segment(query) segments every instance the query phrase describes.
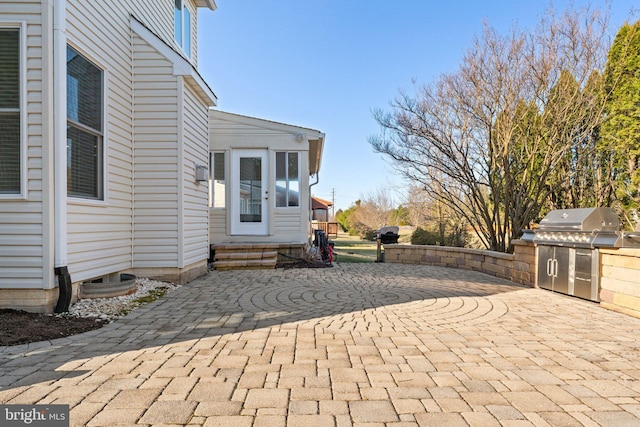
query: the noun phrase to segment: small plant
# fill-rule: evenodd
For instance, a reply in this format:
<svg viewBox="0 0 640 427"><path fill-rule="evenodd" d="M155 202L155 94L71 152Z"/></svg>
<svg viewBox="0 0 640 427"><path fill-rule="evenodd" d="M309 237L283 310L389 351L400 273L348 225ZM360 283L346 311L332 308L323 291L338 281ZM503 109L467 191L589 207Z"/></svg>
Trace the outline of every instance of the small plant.
<svg viewBox="0 0 640 427"><path fill-rule="evenodd" d="M157 287L159 288L152 289L145 295L139 297L132 301L124 308L120 311L120 315L125 316L135 309L143 305L153 302L162 297L170 290L166 287Z"/></svg>
<svg viewBox="0 0 640 427"><path fill-rule="evenodd" d="M168 292L168 288L164 287L160 287L151 290L148 294L140 297L134 300L133 303L139 305L146 304L154 301L162 297Z"/></svg>

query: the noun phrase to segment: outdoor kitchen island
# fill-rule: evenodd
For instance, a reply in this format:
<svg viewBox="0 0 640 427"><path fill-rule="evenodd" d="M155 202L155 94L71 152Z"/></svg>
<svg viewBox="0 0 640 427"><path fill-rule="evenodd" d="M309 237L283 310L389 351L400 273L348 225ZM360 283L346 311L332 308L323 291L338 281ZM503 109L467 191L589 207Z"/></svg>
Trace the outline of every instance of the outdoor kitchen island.
<svg viewBox="0 0 640 427"><path fill-rule="evenodd" d="M553 210L543 219L535 230L527 230L521 240L531 241L536 245L537 271L537 285L541 288L598 302L600 301L601 285L600 281L601 275L600 249L609 248L640 248L640 232L628 233L620 231L620 223L616 214L611 208L581 208L575 209Z"/></svg>

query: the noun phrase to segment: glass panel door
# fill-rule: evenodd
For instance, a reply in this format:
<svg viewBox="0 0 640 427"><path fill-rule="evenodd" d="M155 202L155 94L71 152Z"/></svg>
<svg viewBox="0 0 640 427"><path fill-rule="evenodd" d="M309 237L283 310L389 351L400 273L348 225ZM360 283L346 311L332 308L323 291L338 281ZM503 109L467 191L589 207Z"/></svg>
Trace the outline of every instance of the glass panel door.
<svg viewBox="0 0 640 427"><path fill-rule="evenodd" d="M268 235L268 185L267 181L268 175L268 154L267 150L246 149L248 150L233 150L232 155L232 173L233 179L231 214L231 235Z"/></svg>

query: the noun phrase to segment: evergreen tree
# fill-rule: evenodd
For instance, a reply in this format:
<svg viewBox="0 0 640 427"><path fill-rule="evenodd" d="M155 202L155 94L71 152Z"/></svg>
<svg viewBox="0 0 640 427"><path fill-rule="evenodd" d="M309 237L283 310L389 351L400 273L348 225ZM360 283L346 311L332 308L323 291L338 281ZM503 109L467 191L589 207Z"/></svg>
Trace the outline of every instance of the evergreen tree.
<svg viewBox="0 0 640 427"><path fill-rule="evenodd" d="M631 218L636 215L640 204L640 167L639 163L640 157L640 20L633 25L627 24L623 25L617 34L608 55L605 73L605 89L609 96L606 108L606 118L601 130L601 150L612 152L614 159L614 180L617 198L621 203L627 218L631 222Z"/></svg>

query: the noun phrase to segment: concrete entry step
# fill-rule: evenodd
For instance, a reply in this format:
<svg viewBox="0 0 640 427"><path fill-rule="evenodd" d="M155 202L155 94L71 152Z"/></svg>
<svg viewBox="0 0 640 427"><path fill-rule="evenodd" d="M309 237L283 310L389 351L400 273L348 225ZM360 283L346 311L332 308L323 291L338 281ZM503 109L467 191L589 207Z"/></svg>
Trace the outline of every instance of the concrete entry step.
<svg viewBox="0 0 640 427"><path fill-rule="evenodd" d="M215 260L245 260L266 259L277 258L277 251L253 252L220 252L216 251Z"/></svg>
<svg viewBox="0 0 640 427"><path fill-rule="evenodd" d="M214 252L214 260L213 265L214 269L219 270L250 269L275 269L278 258L277 245L263 244L248 244L244 245L236 244L231 245L212 245L211 247Z"/></svg>

